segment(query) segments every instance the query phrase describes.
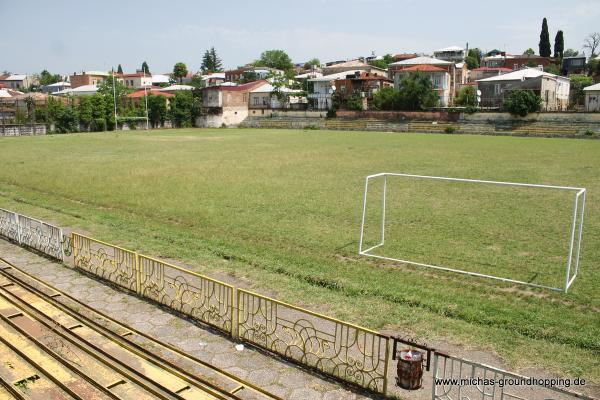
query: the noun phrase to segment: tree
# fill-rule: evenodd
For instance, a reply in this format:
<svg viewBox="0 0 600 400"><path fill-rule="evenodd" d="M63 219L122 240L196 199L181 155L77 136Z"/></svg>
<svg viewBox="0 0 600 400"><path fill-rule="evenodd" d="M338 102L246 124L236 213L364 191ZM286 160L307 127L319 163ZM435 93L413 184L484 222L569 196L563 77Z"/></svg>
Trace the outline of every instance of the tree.
<svg viewBox="0 0 600 400"><path fill-rule="evenodd" d="M149 68L149 67L146 61L144 61L141 68L142 72L147 75L151 75Z"/></svg>
<svg viewBox="0 0 600 400"><path fill-rule="evenodd" d="M167 118L167 109L166 100L165 96L160 95L156 96L151 94L148 97L148 115L149 121L152 127L163 126Z"/></svg>
<svg viewBox="0 0 600 400"><path fill-rule="evenodd" d="M192 127L192 114L193 100L191 91L177 91L170 101L170 109L168 113L169 118L175 127Z"/></svg>
<svg viewBox="0 0 600 400"><path fill-rule="evenodd" d="M471 56L467 56L465 59L465 63L467 64L467 68L470 70L472 70L477 68L480 66L479 62L476 57Z"/></svg>
<svg viewBox="0 0 600 400"><path fill-rule="evenodd" d="M214 70L214 72L221 72L222 70L222 62L220 58L218 56L214 47L211 47L211 48L210 52L213 64Z"/></svg>
<svg viewBox="0 0 600 400"><path fill-rule="evenodd" d="M504 98L504 108L512 114L524 117L530 113L534 112L538 112L541 110L542 100L540 96L535 95L532 91L524 90L513 90Z"/></svg>
<svg viewBox="0 0 600 400"><path fill-rule="evenodd" d="M478 48L471 48L473 49L469 49L467 56L468 57L474 57L477 61L478 65L482 64L481 63L481 60L483 55L482 51Z"/></svg>
<svg viewBox="0 0 600 400"><path fill-rule="evenodd" d="M468 107L473 107L477 106L477 94L475 86L466 86L459 90L459 91L455 101L456 105Z"/></svg>
<svg viewBox="0 0 600 400"><path fill-rule="evenodd" d="M600 74L600 61L596 59L590 59L588 63L587 64L588 76L594 76Z"/></svg>
<svg viewBox="0 0 600 400"><path fill-rule="evenodd" d="M575 57L579 55L579 51L574 50L569 48L570 49L565 50L563 54L564 57Z"/></svg>
<svg viewBox="0 0 600 400"><path fill-rule="evenodd" d="M585 38L583 48L589 50L590 52L590 57L592 58L598 55L596 52L600 47L600 33L596 32L590 34Z"/></svg>
<svg viewBox="0 0 600 400"><path fill-rule="evenodd" d="M40 86L44 86L59 82L62 80L61 76L58 74L52 74L48 71L44 69L40 74L38 79L39 83Z"/></svg>
<svg viewBox="0 0 600 400"><path fill-rule="evenodd" d="M369 61L369 64L376 67L383 69L387 69L388 67L394 60L393 56L390 54L385 54L381 59Z"/></svg>
<svg viewBox="0 0 600 400"><path fill-rule="evenodd" d="M115 88L113 92L113 76L110 72L106 79L98 84L98 89L97 93L110 98L112 102L112 98L116 95L117 101L125 96L129 91L124 84L117 79L114 78Z"/></svg>
<svg viewBox="0 0 600 400"><path fill-rule="evenodd" d="M123 74L123 70L121 64L118 64L117 73L119 74Z"/></svg>
<svg viewBox="0 0 600 400"><path fill-rule="evenodd" d="M321 64L319 59L315 58L308 60L303 66L303 69L308 70L313 68L314 67L319 67Z"/></svg>
<svg viewBox="0 0 600 400"><path fill-rule="evenodd" d="M201 70L205 73L219 72L222 71L222 62L218 56L214 47L211 47L211 49L205 51L202 62L201 66Z"/></svg>
<svg viewBox="0 0 600 400"><path fill-rule="evenodd" d="M93 114L94 110L91 99L92 96L81 96L79 99L79 103L77 107L78 119L81 124L86 128L84 129L88 129L92 123L93 119Z"/></svg>
<svg viewBox="0 0 600 400"><path fill-rule="evenodd" d="M588 76L582 75L570 75L570 87L571 101L573 105L583 105L585 100L585 93L583 90L584 88L593 84L593 78Z"/></svg>
<svg viewBox="0 0 600 400"><path fill-rule="evenodd" d="M399 84L399 105L401 110L414 111L437 106L439 103L438 95L433 89L431 80L428 76L418 72L415 72L403 77Z"/></svg>
<svg viewBox="0 0 600 400"><path fill-rule="evenodd" d="M198 89L205 87L206 83L202 78L202 77L196 74L191 78L191 80L190 85Z"/></svg>
<svg viewBox="0 0 600 400"><path fill-rule="evenodd" d="M540 56L545 57L550 57L552 53L551 50L550 37L549 35L547 19L545 17L543 20L541 34L540 32L539 52Z"/></svg>
<svg viewBox="0 0 600 400"><path fill-rule="evenodd" d="M380 90L374 94L372 99L369 104L369 108L373 110L384 110L388 111L400 109L399 97L399 93L393 87L387 87Z"/></svg>
<svg viewBox="0 0 600 400"><path fill-rule="evenodd" d="M526 55L530 56L535 55L535 51L531 48L528 48L528 49L524 51L523 55Z"/></svg>
<svg viewBox="0 0 600 400"><path fill-rule="evenodd" d="M267 50L262 53L259 60L254 64L257 66L267 67L286 71L292 69L293 67L292 61L285 51L281 50Z"/></svg>
<svg viewBox="0 0 600 400"><path fill-rule="evenodd" d="M555 39L554 50L554 58L560 58L562 59L564 55L564 35L562 30L559 30L556 35Z"/></svg>
<svg viewBox="0 0 600 400"><path fill-rule="evenodd" d="M183 78L187 76L188 72L186 64L182 62L179 62L174 65L173 73L172 74L172 78L180 83L181 83Z"/></svg>
<svg viewBox="0 0 600 400"><path fill-rule="evenodd" d="M554 64L550 64L544 67L544 72L550 73L556 75L560 75L560 70L558 66Z"/></svg>
<svg viewBox="0 0 600 400"><path fill-rule="evenodd" d="M253 82L258 80L259 78L257 73L253 71L246 71L242 73L242 76L240 80L240 83L244 84L245 83Z"/></svg>

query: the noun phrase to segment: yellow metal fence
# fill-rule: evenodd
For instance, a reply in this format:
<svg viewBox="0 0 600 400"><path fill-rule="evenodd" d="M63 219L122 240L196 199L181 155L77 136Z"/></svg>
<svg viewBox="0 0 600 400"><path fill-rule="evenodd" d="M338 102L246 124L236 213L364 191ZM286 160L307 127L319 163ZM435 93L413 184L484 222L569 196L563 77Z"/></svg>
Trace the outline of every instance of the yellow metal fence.
<svg viewBox="0 0 600 400"><path fill-rule="evenodd" d="M75 267L186 315L193 319L216 328L237 339L264 349L333 377L376 392L386 394L388 385L387 372L390 359L390 338L377 332L320 314L242 289L237 289L230 285L169 263L73 232L72 236L73 260Z"/></svg>
<svg viewBox="0 0 600 400"><path fill-rule="evenodd" d="M202 322L215 327L226 332L231 333L233 325L233 312L234 290L233 286L224 283L162 261L145 256L139 254L138 258L139 276L139 294L187 315Z"/></svg>
<svg viewBox="0 0 600 400"><path fill-rule="evenodd" d="M238 334L240 339L275 353L296 362L318 370L326 374L376 392L387 394L387 372L390 350L390 341L388 337L367 329L242 289L237 289L237 312Z"/></svg>

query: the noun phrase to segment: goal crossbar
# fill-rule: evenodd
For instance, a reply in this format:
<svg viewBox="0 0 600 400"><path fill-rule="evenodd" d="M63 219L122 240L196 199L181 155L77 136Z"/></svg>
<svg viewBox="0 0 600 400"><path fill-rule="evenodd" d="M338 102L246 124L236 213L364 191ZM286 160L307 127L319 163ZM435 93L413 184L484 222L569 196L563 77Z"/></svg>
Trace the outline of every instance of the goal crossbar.
<svg viewBox="0 0 600 400"><path fill-rule="evenodd" d="M552 290L566 293L575 280L579 270L579 263L583 228L586 194L587 188L563 186L496 181L420 175L384 172L367 176L365 182L359 245L359 255L391 261L469 275ZM443 266L435 265L397 258L372 254L372 251L384 245L385 239L387 179L390 176L421 179L475 183L521 187L542 188L569 191L574 192L572 220L569 233L569 247L567 259L564 287L556 287L486 274L474 272ZM363 250L365 221L366 217L369 182L377 178L383 178L382 209L380 237L380 243ZM578 226L577 222L578 216L580 220ZM571 277L572 268L574 272Z"/></svg>

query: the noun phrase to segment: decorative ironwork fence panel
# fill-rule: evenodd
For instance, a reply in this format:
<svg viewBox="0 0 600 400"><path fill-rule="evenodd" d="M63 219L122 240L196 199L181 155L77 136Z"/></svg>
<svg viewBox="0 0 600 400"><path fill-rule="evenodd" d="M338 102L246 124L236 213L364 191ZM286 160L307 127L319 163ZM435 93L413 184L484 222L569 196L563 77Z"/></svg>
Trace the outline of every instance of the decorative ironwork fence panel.
<svg viewBox="0 0 600 400"><path fill-rule="evenodd" d="M12 240L19 242L19 235L18 214L14 212L2 209L0 209L0 235Z"/></svg>
<svg viewBox="0 0 600 400"><path fill-rule="evenodd" d="M237 295L238 313L237 317L239 338L289 359L337 378L380 393L387 393L387 371L389 356L389 338L376 332L322 315L238 288Z"/></svg>
<svg viewBox="0 0 600 400"><path fill-rule="evenodd" d="M30 217L6 210L0 208L0 235L26 246L33 248L59 260L64 260L61 242L62 234L62 229L39 220Z"/></svg>
<svg viewBox="0 0 600 400"><path fill-rule="evenodd" d="M103 242L76 233L72 233L73 241L73 256L75 267L130 290L136 291L138 286L137 261L137 253Z"/></svg>
<svg viewBox="0 0 600 400"><path fill-rule="evenodd" d="M181 312L197 320L231 334L233 325L233 310L234 288L230 285L221 282L147 256L139 255L139 292L143 297L151 299L165 305L170 308Z"/></svg>
<svg viewBox="0 0 600 400"><path fill-rule="evenodd" d="M59 228L41 221L22 215L18 216L20 232L20 243L38 250L59 260L63 260L63 252L61 240L62 238L62 230Z"/></svg>
<svg viewBox="0 0 600 400"><path fill-rule="evenodd" d="M558 378L553 381L548 379L525 377L483 364L435 352L434 358L432 400L505 400L562 399L566 400L581 399L592 399L587 396L564 389L557 386L564 386ZM573 386L573 381L568 383Z"/></svg>

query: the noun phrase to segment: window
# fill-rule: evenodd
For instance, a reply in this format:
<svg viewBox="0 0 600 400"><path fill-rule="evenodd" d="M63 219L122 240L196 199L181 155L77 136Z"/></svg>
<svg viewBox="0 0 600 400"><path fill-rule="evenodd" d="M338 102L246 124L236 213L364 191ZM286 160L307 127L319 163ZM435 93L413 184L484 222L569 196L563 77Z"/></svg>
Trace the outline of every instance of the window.
<svg viewBox="0 0 600 400"><path fill-rule="evenodd" d="M254 105L260 105L260 98L258 97L256 97L252 100L254 100Z"/></svg>
<svg viewBox="0 0 600 400"><path fill-rule="evenodd" d="M248 101L248 97L247 93L244 93L242 99L243 102L247 102Z"/></svg>
<svg viewBox="0 0 600 400"><path fill-rule="evenodd" d="M494 87L494 94L497 95L501 94L502 90L501 89L501 85L499 84L495 84Z"/></svg>

